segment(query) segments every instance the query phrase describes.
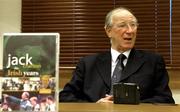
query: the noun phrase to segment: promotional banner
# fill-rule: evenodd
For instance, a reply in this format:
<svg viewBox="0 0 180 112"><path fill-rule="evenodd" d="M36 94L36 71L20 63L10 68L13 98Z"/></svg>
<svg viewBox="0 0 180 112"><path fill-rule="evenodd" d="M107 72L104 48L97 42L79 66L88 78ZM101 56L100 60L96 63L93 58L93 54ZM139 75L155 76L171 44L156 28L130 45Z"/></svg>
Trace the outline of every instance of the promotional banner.
<svg viewBox="0 0 180 112"><path fill-rule="evenodd" d="M1 105L0 109L3 111L7 110L24 111L58 111L58 92L59 86L58 88L59 61L59 33L6 33L3 37L3 76L0 77L1 85Z"/></svg>

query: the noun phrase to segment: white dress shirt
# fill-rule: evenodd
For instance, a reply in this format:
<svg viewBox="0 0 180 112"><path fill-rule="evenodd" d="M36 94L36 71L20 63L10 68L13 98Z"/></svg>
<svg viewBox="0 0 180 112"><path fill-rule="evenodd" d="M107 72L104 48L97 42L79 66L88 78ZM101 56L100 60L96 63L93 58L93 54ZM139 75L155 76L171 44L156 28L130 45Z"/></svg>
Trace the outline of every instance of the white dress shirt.
<svg viewBox="0 0 180 112"><path fill-rule="evenodd" d="M114 69L115 69L117 62L118 64L118 58L117 60L118 57L121 53L111 48L111 58L112 56L111 63L111 77L112 77ZM123 62L124 66L126 66L129 55L131 50L129 50L122 53L126 56L126 58Z"/></svg>

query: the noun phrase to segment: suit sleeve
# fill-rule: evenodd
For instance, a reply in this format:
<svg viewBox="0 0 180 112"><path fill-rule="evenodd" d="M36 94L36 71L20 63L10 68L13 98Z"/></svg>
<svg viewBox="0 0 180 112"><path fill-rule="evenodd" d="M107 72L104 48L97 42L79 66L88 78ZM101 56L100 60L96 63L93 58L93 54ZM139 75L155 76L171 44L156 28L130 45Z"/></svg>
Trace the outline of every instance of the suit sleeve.
<svg viewBox="0 0 180 112"><path fill-rule="evenodd" d="M173 97L172 99L172 94L170 89L168 85L169 81L169 78L168 73L165 67L165 63L162 57L160 56L158 56L156 62L155 62L156 64L154 78L154 89L152 89L153 93L154 93L153 97L142 100L141 102L148 103L175 103Z"/></svg>
<svg viewBox="0 0 180 112"><path fill-rule="evenodd" d="M79 63L78 63L74 72L73 71L73 75L71 81L65 85L64 89L60 92L59 97L59 101L62 102L86 102L87 100L83 92L84 79L85 67L84 67L85 65L83 59L81 59Z"/></svg>

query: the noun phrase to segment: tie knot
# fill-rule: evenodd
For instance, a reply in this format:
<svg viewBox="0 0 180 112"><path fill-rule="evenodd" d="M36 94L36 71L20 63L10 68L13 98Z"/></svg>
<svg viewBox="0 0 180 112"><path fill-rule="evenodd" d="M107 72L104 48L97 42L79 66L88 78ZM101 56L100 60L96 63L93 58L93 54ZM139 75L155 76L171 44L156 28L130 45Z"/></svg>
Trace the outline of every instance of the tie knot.
<svg viewBox="0 0 180 112"><path fill-rule="evenodd" d="M122 69L124 69L124 65L123 62L125 58L126 60L126 56L124 54L120 54L118 57L119 61L118 63L120 64Z"/></svg>
<svg viewBox="0 0 180 112"><path fill-rule="evenodd" d="M126 56L124 54L120 54L118 57L119 61L121 61L122 62L125 58L126 60Z"/></svg>

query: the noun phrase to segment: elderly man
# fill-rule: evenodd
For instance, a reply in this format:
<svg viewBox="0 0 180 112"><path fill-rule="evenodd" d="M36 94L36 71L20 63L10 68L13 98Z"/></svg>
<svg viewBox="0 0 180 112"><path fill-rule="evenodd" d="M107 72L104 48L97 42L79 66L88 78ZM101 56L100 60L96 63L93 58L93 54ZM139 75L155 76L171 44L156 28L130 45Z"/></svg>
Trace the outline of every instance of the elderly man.
<svg viewBox="0 0 180 112"><path fill-rule="evenodd" d="M134 47L135 44L138 25L137 19L130 10L122 7L114 9L107 14L105 22L105 31L111 42L111 49L107 52L86 57L81 59L73 73L73 76L70 82L65 85L64 89L60 93L60 97L59 95L60 102L95 102L99 103L104 102L108 102L113 103L113 97L111 93L112 91L112 86L114 82L135 83L139 86L140 90L140 102L153 103L174 103L170 89L168 85L169 78L168 75L163 58L160 55L140 50L136 50ZM116 65L118 65L118 61L121 61L121 66L123 66L121 72L117 75ZM119 56L124 58L118 58Z"/></svg>

